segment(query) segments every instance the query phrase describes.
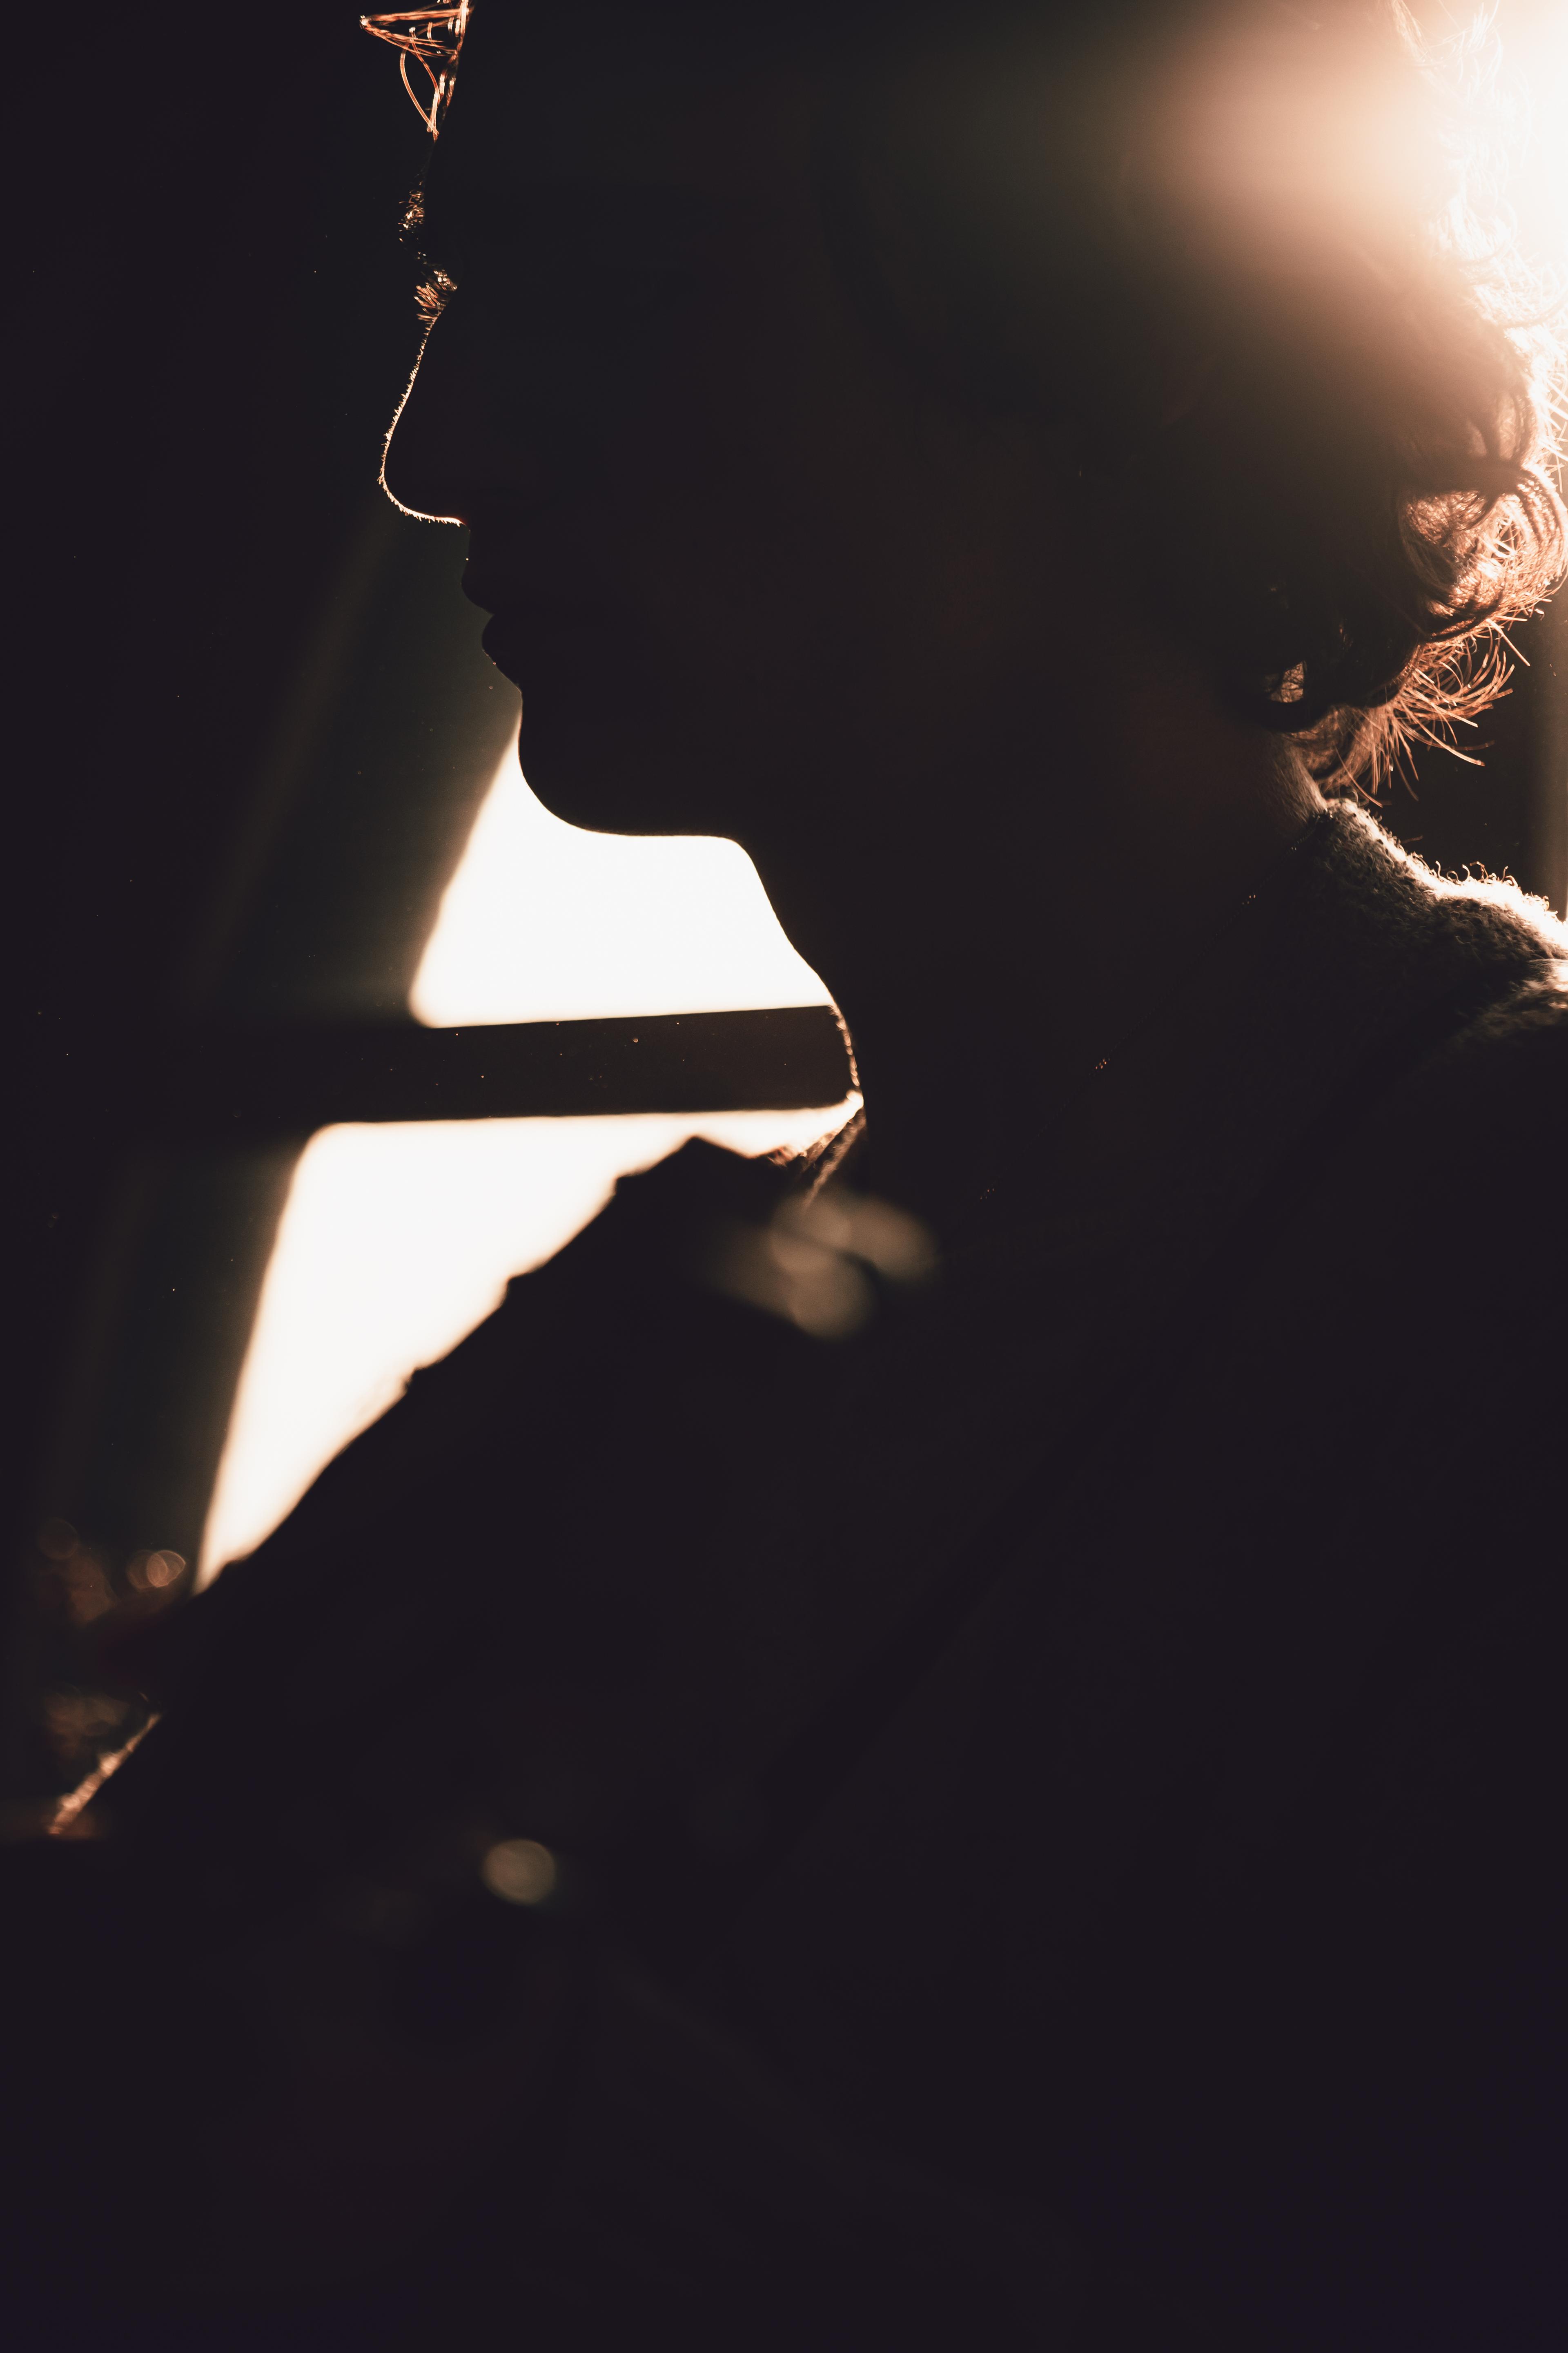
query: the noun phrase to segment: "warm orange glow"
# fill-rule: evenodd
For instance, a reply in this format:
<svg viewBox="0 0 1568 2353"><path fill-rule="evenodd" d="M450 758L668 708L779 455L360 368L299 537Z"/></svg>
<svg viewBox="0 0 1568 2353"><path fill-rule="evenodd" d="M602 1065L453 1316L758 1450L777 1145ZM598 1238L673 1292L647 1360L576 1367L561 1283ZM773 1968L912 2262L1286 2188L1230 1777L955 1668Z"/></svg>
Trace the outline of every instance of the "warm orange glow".
<svg viewBox="0 0 1568 2353"><path fill-rule="evenodd" d="M1568 6L1563 0L1541 0L1531 18L1510 32L1505 60L1506 89L1511 92L1518 122L1517 157L1511 197L1524 252L1568 280Z"/></svg>
<svg viewBox="0 0 1568 2353"><path fill-rule="evenodd" d="M480 1863L480 1877L489 1891L507 1903L531 1906L544 1902L555 1889L559 1874L555 1859L549 1849L535 1840L518 1838L502 1841L489 1848Z"/></svg>
<svg viewBox="0 0 1568 2353"><path fill-rule="evenodd" d="M904 1210L839 1186L811 1199L787 1201L766 1229L737 1227L722 1238L708 1271L717 1287L800 1326L819 1340L849 1339L876 1312L876 1296L867 1269L873 1268L890 1283L906 1284L923 1282L934 1273L938 1261L934 1239L924 1226Z"/></svg>
<svg viewBox="0 0 1568 2353"><path fill-rule="evenodd" d="M1197 198L1231 225L1239 240L1277 254L1295 226L1321 239L1325 231L1357 246L1384 219L1402 220L1427 181L1429 123L1411 88L1407 103L1376 76L1345 76L1338 50L1315 58L1313 42L1301 37L1314 11L1279 8L1224 26L1210 47L1199 44L1171 86L1152 182ZM1568 8L1563 0L1515 0L1489 25L1484 5L1448 6L1413 0L1412 15L1437 73L1436 118L1449 163L1460 165L1464 197L1488 246L1514 244L1525 263L1552 274L1568 267Z"/></svg>

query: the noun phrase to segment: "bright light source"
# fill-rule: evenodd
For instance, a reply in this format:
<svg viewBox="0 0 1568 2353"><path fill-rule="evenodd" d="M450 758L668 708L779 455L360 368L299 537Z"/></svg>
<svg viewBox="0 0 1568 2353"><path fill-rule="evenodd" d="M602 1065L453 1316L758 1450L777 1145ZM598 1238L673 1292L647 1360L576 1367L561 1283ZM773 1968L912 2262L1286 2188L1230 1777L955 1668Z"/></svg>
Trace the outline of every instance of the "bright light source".
<svg viewBox="0 0 1568 2353"><path fill-rule="evenodd" d="M591 833L564 824L543 807L523 779L514 745L503 759L443 903L414 985L409 1006L418 1020L439 1027L637 1014L676 1013L827 1002L827 990L784 937L749 858L734 842L705 838L644 838Z"/></svg>
<svg viewBox="0 0 1568 2353"><path fill-rule="evenodd" d="M1524 20L1507 24L1504 54L1505 88L1511 90L1528 135L1522 156L1515 158L1516 179L1510 192L1525 251L1551 269L1568 274L1568 8L1562 0L1540 0Z"/></svg>

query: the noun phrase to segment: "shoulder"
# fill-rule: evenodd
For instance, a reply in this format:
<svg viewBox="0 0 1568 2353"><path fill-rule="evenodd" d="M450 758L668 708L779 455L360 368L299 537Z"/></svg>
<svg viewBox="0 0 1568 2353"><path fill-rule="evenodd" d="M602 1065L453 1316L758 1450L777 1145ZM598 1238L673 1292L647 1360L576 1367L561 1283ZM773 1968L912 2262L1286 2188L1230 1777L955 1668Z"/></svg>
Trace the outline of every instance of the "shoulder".
<svg viewBox="0 0 1568 2353"><path fill-rule="evenodd" d="M1503 988L1486 988L1443 1039L1417 1060L1385 1103L1369 1142L1400 1191L1386 1211L1405 1251L1454 1293L1464 1292L1477 1308L1507 1280L1536 1291L1568 1271L1568 959L1546 956Z"/></svg>
<svg viewBox="0 0 1568 2353"><path fill-rule="evenodd" d="M1456 967L1520 978L1568 960L1568 929L1544 901L1529 895L1510 877L1484 873L1446 876L1398 842L1364 807L1344 801L1331 806L1308 863L1308 890L1325 904L1331 899L1341 911L1340 924L1347 937L1360 925L1374 926L1384 955L1402 948L1407 957L1421 959L1441 956Z"/></svg>
<svg viewBox="0 0 1568 2353"><path fill-rule="evenodd" d="M1315 921L1332 932L1368 1044L1378 1049L1369 1113L1347 1124L1335 1174L1337 1243L1422 1268L1450 1297L1479 1309L1501 1269L1559 1264L1568 1222L1560 1214L1568 1188L1568 926L1504 878L1444 878L1403 849L1361 809L1336 807L1305 884Z"/></svg>

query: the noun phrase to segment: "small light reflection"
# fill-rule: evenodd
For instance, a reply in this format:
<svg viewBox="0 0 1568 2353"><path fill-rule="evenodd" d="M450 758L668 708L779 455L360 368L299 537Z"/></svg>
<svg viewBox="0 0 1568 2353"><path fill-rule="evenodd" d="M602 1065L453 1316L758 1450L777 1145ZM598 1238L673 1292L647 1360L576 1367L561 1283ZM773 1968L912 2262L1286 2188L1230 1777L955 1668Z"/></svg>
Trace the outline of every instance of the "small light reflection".
<svg viewBox="0 0 1568 2353"><path fill-rule="evenodd" d="M875 1315L879 1298L868 1270L897 1285L917 1284L932 1277L938 1262L934 1240L921 1220L890 1204L837 1185L812 1198L786 1203L766 1228L731 1226L718 1240L708 1271L717 1289L791 1322L817 1340L834 1342L850 1338Z"/></svg>
<svg viewBox="0 0 1568 2353"><path fill-rule="evenodd" d="M503 1901L517 1905L535 1905L546 1900L557 1886L558 1870L554 1856L545 1845L527 1838L506 1839L488 1848L479 1869L485 1887Z"/></svg>
<svg viewBox="0 0 1568 2353"><path fill-rule="evenodd" d="M773 1221L776 1233L799 1237L825 1248L849 1254L872 1266L888 1280L902 1283L919 1283L933 1274L937 1265L936 1245L929 1229L911 1214L877 1198L858 1194L844 1186L834 1186L808 1198L785 1203Z"/></svg>
<svg viewBox="0 0 1568 2353"><path fill-rule="evenodd" d="M138 1592L165 1590L178 1581L186 1566L184 1556L168 1547L136 1553L127 1564L126 1574L129 1583Z"/></svg>
<svg viewBox="0 0 1568 2353"><path fill-rule="evenodd" d="M142 1724L132 1732L117 1751L101 1755L93 1767L75 1788L50 1804L43 1827L48 1836L68 1839L101 1837L102 1827L86 1809L100 1788L109 1780L160 1721L157 1712L151 1712Z"/></svg>

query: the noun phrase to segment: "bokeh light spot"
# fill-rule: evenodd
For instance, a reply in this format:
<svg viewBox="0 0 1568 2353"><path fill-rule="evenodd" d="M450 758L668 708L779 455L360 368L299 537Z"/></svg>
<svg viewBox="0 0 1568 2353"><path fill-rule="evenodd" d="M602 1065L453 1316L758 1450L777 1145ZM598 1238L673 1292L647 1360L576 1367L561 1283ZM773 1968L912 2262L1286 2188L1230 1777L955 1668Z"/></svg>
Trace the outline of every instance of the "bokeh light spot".
<svg viewBox="0 0 1568 2353"><path fill-rule="evenodd" d="M558 1872L555 1858L546 1846L529 1838L504 1839L489 1849L480 1862L480 1876L487 1888L504 1902L521 1905L536 1905L550 1896L557 1884Z"/></svg>

